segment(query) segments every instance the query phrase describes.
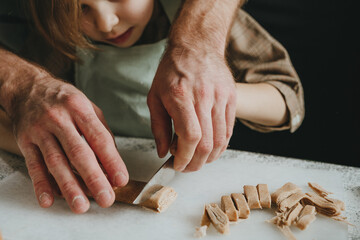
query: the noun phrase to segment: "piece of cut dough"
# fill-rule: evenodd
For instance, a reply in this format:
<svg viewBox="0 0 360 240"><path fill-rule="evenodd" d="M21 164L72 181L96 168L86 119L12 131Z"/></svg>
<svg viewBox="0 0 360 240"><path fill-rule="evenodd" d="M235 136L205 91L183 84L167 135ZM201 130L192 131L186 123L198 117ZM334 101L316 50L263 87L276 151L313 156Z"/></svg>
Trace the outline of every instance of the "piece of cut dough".
<svg viewBox="0 0 360 240"><path fill-rule="evenodd" d="M221 208L226 215L228 216L229 220L229 221L233 221L233 222L238 220L238 212L230 196L226 195L225 195L221 197Z"/></svg>
<svg viewBox="0 0 360 240"><path fill-rule="evenodd" d="M279 210L283 212L284 211L291 208L299 202L305 195L305 194L301 192L297 192L291 195L287 198L280 202L278 206Z"/></svg>
<svg viewBox="0 0 360 240"><path fill-rule="evenodd" d="M301 212L298 219L296 223L296 225L299 229L304 230L316 219L316 210L314 206L310 205L306 205Z"/></svg>
<svg viewBox="0 0 360 240"><path fill-rule="evenodd" d="M212 223L217 231L222 234L226 234L229 233L229 220L227 216L220 208L216 203L210 203L212 204L207 204L205 208Z"/></svg>
<svg viewBox="0 0 360 240"><path fill-rule="evenodd" d="M139 204L144 207L145 207L160 213L161 212L165 211L175 200L177 196L177 194L173 188L169 187L163 186L146 200L143 202Z"/></svg>
<svg viewBox="0 0 360 240"><path fill-rule="evenodd" d="M328 196L328 195L333 193L331 192L330 192L324 189L323 187L316 183L312 183L308 182L308 186L316 193L321 196L324 197Z"/></svg>
<svg viewBox="0 0 360 240"><path fill-rule="evenodd" d="M306 193L304 197L301 201L304 205L311 205L315 206L316 210L320 213L327 216L332 217L337 216L341 214L341 208L333 202L326 199L314 193Z"/></svg>
<svg viewBox="0 0 360 240"><path fill-rule="evenodd" d="M298 186L290 182L289 182L285 184L280 188L278 189L273 193L271 194L271 198L272 202L278 204L282 201L287 198L294 193L302 191Z"/></svg>
<svg viewBox="0 0 360 240"><path fill-rule="evenodd" d="M206 235L206 233L208 226L204 225L200 227L197 227L195 233L194 232L194 237L199 238L205 237Z"/></svg>
<svg viewBox="0 0 360 240"><path fill-rule="evenodd" d="M204 210L201 221L200 226L205 226L209 227L211 222L206 210L206 206L205 205Z"/></svg>
<svg viewBox="0 0 360 240"><path fill-rule="evenodd" d="M262 208L260 204L258 193L256 187L251 185L244 185L244 194L246 198L250 209L260 209Z"/></svg>
<svg viewBox="0 0 360 240"><path fill-rule="evenodd" d="M231 196L237 210L238 210L238 214L239 218L243 219L247 219L249 217L250 213L250 209L244 195L240 193L232 193Z"/></svg>
<svg viewBox="0 0 360 240"><path fill-rule="evenodd" d="M303 206L298 202L295 206L291 208L290 212L287 217L287 218L284 223L285 225L289 226L293 224L299 215L301 211L303 208Z"/></svg>
<svg viewBox="0 0 360 240"><path fill-rule="evenodd" d="M263 208L271 208L271 197L268 189L268 185L266 184L259 184L255 187L257 187L257 189L261 206Z"/></svg>

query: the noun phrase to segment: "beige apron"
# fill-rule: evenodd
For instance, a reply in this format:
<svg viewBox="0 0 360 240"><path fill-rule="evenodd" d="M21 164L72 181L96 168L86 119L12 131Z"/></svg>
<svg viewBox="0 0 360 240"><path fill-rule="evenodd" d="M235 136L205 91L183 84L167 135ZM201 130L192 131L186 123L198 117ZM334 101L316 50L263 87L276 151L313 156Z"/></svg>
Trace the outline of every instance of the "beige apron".
<svg viewBox="0 0 360 240"><path fill-rule="evenodd" d="M83 62L76 65L75 85L92 101L103 111L106 120L115 135L138 137L152 138L150 115L146 102L148 93L157 69L160 60L166 45L166 38L160 41L152 44L140 45L127 48L118 48L113 46L100 44L96 45L101 51L93 51L89 52L79 51L79 55ZM181 3L181 0L160 0L165 11L170 21L174 18L175 14Z"/></svg>

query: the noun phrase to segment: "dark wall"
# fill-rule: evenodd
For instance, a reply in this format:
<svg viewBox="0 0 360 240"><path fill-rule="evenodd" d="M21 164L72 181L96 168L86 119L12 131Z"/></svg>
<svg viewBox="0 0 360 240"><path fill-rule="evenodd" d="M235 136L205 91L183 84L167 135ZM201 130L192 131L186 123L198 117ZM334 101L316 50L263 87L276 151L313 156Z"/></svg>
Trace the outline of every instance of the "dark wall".
<svg viewBox="0 0 360 240"><path fill-rule="evenodd" d="M280 42L287 48L293 64L299 75L304 88L306 113L302 126L294 133L280 132L264 134L255 132L247 128L240 123L236 124L230 144L231 148L320 161L347 165L360 166L360 119L359 115L360 107L360 71L359 50L360 40L356 33L360 32L360 22L355 13L355 0L330 1L320 0L249 0L244 9L251 15Z"/></svg>

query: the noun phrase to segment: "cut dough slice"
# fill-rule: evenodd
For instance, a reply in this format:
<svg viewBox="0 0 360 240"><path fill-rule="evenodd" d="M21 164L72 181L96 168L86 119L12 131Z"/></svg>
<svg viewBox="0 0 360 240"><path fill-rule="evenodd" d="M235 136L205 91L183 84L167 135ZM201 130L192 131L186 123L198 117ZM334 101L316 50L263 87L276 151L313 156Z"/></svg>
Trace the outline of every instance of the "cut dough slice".
<svg viewBox="0 0 360 240"><path fill-rule="evenodd" d="M261 206L263 208L271 208L271 198L270 194L268 190L268 185L266 184L258 184L257 187L257 189Z"/></svg>
<svg viewBox="0 0 360 240"><path fill-rule="evenodd" d="M330 192L324 189L323 187L316 183L312 183L308 182L308 186L316 193L321 196L324 197L328 196L328 195L333 193L331 192Z"/></svg>
<svg viewBox="0 0 360 240"><path fill-rule="evenodd" d="M206 206L205 205L204 210L201 221L200 226L205 226L209 227L211 222L206 210Z"/></svg>
<svg viewBox="0 0 360 240"><path fill-rule="evenodd" d="M299 214L303 208L303 206L298 202L290 211L290 213L288 215L286 221L285 219L284 225L285 225L289 226L293 224L299 215Z"/></svg>
<svg viewBox="0 0 360 240"><path fill-rule="evenodd" d="M165 211L175 200L177 196L177 194L173 188L169 187L163 186L146 200L142 203L140 205L146 208L148 208L155 211L160 213L161 212Z"/></svg>
<svg viewBox="0 0 360 240"><path fill-rule="evenodd" d="M244 195L240 193L232 193L231 196L237 210L238 210L238 214L239 218L243 219L247 219L249 217L250 213L250 209Z"/></svg>
<svg viewBox="0 0 360 240"><path fill-rule="evenodd" d="M296 223L296 225L299 229L304 230L316 219L316 210L314 206L310 205L306 205L301 212L298 219Z"/></svg>
<svg viewBox="0 0 360 240"><path fill-rule="evenodd" d="M244 185L244 193L248 203L250 209L260 209L262 208L260 204L258 193L256 187L251 185Z"/></svg>
<svg viewBox="0 0 360 240"><path fill-rule="evenodd" d="M341 209L335 203L328 200L314 193L306 193L306 194L302 200L303 205L312 205L316 207L317 212L330 217L337 216L341 214Z"/></svg>
<svg viewBox="0 0 360 240"><path fill-rule="evenodd" d="M229 233L229 220L227 216L220 208L216 203L211 203L213 204L207 204L205 208L206 208L207 213L212 223L218 232L222 234L226 234Z"/></svg>
<svg viewBox="0 0 360 240"><path fill-rule="evenodd" d="M305 194L301 192L297 192L291 195L287 198L280 202L278 207L281 212L286 211L286 210L291 208L301 200L305 195Z"/></svg>
<svg viewBox="0 0 360 240"><path fill-rule="evenodd" d="M238 212L234 205L234 204L230 196L226 195L225 195L221 197L221 208L228 217L230 221L237 221L238 219Z"/></svg>
<svg viewBox="0 0 360 240"><path fill-rule="evenodd" d="M195 233L194 232L194 237L199 238L205 237L206 235L206 233L208 226L204 225L205 226L197 227Z"/></svg>
<svg viewBox="0 0 360 240"><path fill-rule="evenodd" d="M302 191L298 186L290 182L289 182L285 184L280 188L278 189L273 193L271 194L271 198L272 202L278 204L282 201L287 198L294 193Z"/></svg>

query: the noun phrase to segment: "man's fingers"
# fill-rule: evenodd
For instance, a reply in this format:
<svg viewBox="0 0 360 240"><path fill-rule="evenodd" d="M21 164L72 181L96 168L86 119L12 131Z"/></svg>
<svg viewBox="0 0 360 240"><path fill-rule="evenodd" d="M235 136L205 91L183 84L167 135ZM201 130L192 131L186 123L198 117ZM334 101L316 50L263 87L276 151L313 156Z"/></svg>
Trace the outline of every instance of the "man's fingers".
<svg viewBox="0 0 360 240"><path fill-rule="evenodd" d="M188 172L200 170L200 169L206 162L209 156L213 149L213 128L211 118L211 105L206 106L205 104L199 103L196 107L197 114L201 127L201 139L197 146L193 157L191 161L184 170L184 172Z"/></svg>
<svg viewBox="0 0 360 240"><path fill-rule="evenodd" d="M233 133L234 126L236 117L236 110L235 112L236 106L236 94L235 96L231 96L226 107L225 117L226 119L226 144L221 151L221 153L225 151L227 148L231 137Z"/></svg>
<svg viewBox="0 0 360 240"><path fill-rule="evenodd" d="M101 168L93 152L85 141L75 130L68 126L68 130L64 131L62 136L59 136L59 139L64 150L70 162L77 171L83 180L85 184L98 204L102 207L108 207L112 205L115 199L115 195L109 182ZM84 190L80 182L78 182L82 190ZM67 141L67 139L71 139L71 141Z"/></svg>
<svg viewBox="0 0 360 240"><path fill-rule="evenodd" d="M83 213L87 211L89 207L89 202L87 198L83 192L72 171L70 167L66 157L54 136L48 133L41 132L35 140L40 149L47 167L49 171L52 175L56 181L60 189L68 204L71 208L73 212L78 213Z"/></svg>
<svg viewBox="0 0 360 240"><path fill-rule="evenodd" d="M31 178L36 196L40 206L44 208L48 208L53 204L54 200L53 191L48 172L44 162L42 158L41 152L39 150L37 146L31 144L31 145L21 148L24 155L26 164L30 178Z"/></svg>
<svg viewBox="0 0 360 240"><path fill-rule="evenodd" d="M199 122L192 102L184 101L183 103L179 103L169 104L166 108L170 115L173 119L175 131L178 137L177 141L177 145L176 154L174 160L174 169L178 171L183 171L188 164L191 160L194 154L196 148L201 138L201 130Z"/></svg>
<svg viewBox="0 0 360 240"><path fill-rule="evenodd" d="M150 113L151 121L151 126L152 132L154 136L157 147L157 152L159 157L164 157L168 153L171 140L172 136L172 130L171 119L163 105L159 99L149 94L147 101Z"/></svg>
<svg viewBox="0 0 360 240"><path fill-rule="evenodd" d="M217 159L221 153L221 150L227 145L226 132L226 127L225 108L225 104L219 104L213 108L212 110L212 114L213 136L213 149L207 160L207 164Z"/></svg>
<svg viewBox="0 0 360 240"><path fill-rule="evenodd" d="M113 139L111 135L104 126L101 122L91 110L87 112L80 112L74 116L75 121L78 127L83 134L86 140L105 169L107 174L110 181L113 186L121 187L126 185L129 178L127 170L125 165L118 152ZM86 184L89 183L84 179ZM90 186L87 187L91 190Z"/></svg>

